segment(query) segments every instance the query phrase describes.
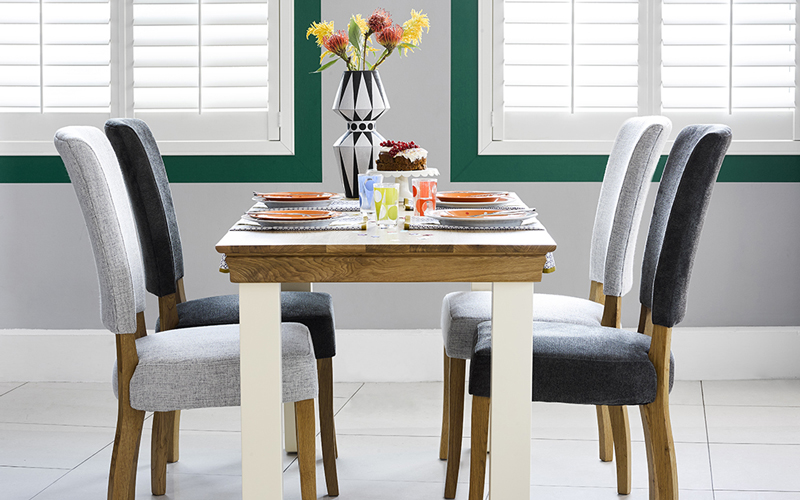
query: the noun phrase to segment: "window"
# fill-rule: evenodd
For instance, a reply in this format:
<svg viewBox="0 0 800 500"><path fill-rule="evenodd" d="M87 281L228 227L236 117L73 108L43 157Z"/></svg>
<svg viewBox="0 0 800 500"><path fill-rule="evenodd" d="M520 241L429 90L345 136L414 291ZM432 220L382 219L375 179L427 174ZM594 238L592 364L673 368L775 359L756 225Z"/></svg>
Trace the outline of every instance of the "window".
<svg viewBox="0 0 800 500"><path fill-rule="evenodd" d="M664 114L672 120L674 133L690 123L726 123L734 129L733 153L800 152L796 134L796 0L668 0L650 1L624 0L480 0L479 7L479 150L484 154L551 153L600 153L607 151L621 122L634 115Z"/></svg>
<svg viewBox="0 0 800 500"><path fill-rule="evenodd" d="M52 154L52 135L60 126L84 124L100 127L110 117L137 117L148 122L165 154L289 154L293 151L292 32L280 26L292 26L292 0L0 0L0 154Z"/></svg>

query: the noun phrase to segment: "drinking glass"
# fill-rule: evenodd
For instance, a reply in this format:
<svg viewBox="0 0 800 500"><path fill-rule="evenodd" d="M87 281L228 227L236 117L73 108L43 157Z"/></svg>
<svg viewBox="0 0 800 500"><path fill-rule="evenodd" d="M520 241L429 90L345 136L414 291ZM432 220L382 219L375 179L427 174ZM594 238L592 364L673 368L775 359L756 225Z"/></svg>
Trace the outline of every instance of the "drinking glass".
<svg viewBox="0 0 800 500"><path fill-rule="evenodd" d="M377 223L380 227L385 228L396 225L398 214L399 183L375 183L373 187Z"/></svg>
<svg viewBox="0 0 800 500"><path fill-rule="evenodd" d="M373 188L376 183L383 183L383 174L358 174L359 198L360 208L361 214L370 214L375 212L375 206L373 196Z"/></svg>
<svg viewBox="0 0 800 500"><path fill-rule="evenodd" d="M437 179L419 178L414 178L412 181L412 190L414 201L414 215L423 216L428 212L435 209L436 203L437 183Z"/></svg>

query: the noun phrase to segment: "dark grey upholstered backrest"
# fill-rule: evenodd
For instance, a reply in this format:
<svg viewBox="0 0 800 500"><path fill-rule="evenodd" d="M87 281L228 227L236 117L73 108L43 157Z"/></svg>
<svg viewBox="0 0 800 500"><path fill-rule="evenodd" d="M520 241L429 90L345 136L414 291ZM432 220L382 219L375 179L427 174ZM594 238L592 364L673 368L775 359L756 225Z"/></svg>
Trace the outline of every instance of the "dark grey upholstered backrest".
<svg viewBox="0 0 800 500"><path fill-rule="evenodd" d="M671 327L681 322L685 316L689 281L705 217L717 176L732 138L731 128L723 125L693 125L682 130L675 142L665 169L663 189L660 187L646 247L643 266L641 303L652 308L652 319L654 324Z"/></svg>
<svg viewBox="0 0 800 500"><path fill-rule="evenodd" d="M126 190L114 152L107 139L100 130L94 127L65 127L57 131L54 138L55 145L64 162L82 210L94 254L100 288L102 322L112 333L123 334L135 333L137 329L136 315L145 309L145 293L143 265L134 219Z"/></svg>
<svg viewBox="0 0 800 500"><path fill-rule="evenodd" d="M140 119L109 119L105 125L105 131L116 153L128 190L136 220L144 258L146 283L147 290L159 297L176 292L176 281L184 276L182 249L175 211L165 167L156 142L147 124Z"/></svg>

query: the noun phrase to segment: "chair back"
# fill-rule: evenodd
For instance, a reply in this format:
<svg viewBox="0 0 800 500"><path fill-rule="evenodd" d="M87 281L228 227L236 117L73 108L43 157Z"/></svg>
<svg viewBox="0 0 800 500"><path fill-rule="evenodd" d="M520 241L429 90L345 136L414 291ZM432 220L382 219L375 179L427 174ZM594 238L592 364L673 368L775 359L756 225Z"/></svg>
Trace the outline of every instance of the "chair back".
<svg viewBox="0 0 800 500"><path fill-rule="evenodd" d="M670 328L682 321L685 316L689 281L705 217L717 176L732 138L731 129L724 125L692 125L683 129L675 140L660 183L645 249L643 261L640 296L641 303L652 310L652 323Z"/></svg>
<svg viewBox="0 0 800 500"><path fill-rule="evenodd" d="M147 290L159 297L177 292L176 282L184 276L182 248L175 211L165 167L156 142L147 124L143 120L125 118L108 120L105 125L105 132L116 154L127 187L137 224L143 252Z"/></svg>
<svg viewBox="0 0 800 500"><path fill-rule="evenodd" d="M609 157L600 193L593 230L590 257L590 280L604 284L604 294L622 296L631 289L633 281L633 251L637 237L644 204L655 169L672 127L670 120L662 116L629 118L621 127ZM613 259L612 269L618 271L619 277L612 280L610 290L606 283L606 270L611 236L615 231Z"/></svg>
<svg viewBox="0 0 800 500"><path fill-rule="evenodd" d="M137 329L137 314L145 310L144 274L141 253L133 216L126 189L114 151L107 139L99 129L92 127L65 127L57 131L54 138L55 145L66 166L84 216L94 254L100 287L102 322L111 332L119 334L135 333Z"/></svg>

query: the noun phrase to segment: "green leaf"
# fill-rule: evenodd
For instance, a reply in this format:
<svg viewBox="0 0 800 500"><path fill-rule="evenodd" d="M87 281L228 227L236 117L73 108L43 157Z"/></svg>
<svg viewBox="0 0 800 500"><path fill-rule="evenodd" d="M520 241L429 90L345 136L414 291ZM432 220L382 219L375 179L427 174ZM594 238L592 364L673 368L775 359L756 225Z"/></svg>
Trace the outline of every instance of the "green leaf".
<svg viewBox="0 0 800 500"><path fill-rule="evenodd" d="M348 29L348 34L349 40L351 44L355 49L357 56L360 58L361 53L362 33L359 27L354 18L351 17L350 23Z"/></svg>
<svg viewBox="0 0 800 500"><path fill-rule="evenodd" d="M319 73L323 71L334 64L339 60L337 59L332 61L331 61L323 65L311 74L315 73Z"/></svg>

